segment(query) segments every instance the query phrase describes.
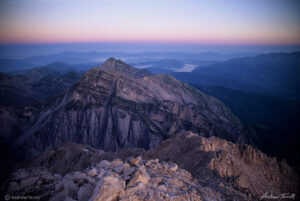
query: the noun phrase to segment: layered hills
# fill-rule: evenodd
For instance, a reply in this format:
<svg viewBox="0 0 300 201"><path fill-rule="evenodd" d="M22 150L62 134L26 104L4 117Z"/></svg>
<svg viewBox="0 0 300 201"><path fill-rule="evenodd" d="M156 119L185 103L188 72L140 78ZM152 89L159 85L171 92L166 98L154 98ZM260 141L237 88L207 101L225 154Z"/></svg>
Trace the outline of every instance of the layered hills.
<svg viewBox="0 0 300 201"><path fill-rule="evenodd" d="M300 83L300 52L296 52L292 53L277 53L265 54L252 57L244 57L232 59L226 61L220 62L203 67L196 68L192 73L172 73L178 79L195 85L206 86L220 86L228 88L250 92L255 92L277 96L285 97L290 99L299 100L299 96L300 92L298 87Z"/></svg>
<svg viewBox="0 0 300 201"><path fill-rule="evenodd" d="M4 73L0 73L0 104L3 105L16 107L29 105L35 103L40 102L46 99L53 97L67 89L75 83L80 77L80 73L72 72L72 67L65 63L59 62L55 62L39 68L33 68L29 70L24 74L13 75Z"/></svg>

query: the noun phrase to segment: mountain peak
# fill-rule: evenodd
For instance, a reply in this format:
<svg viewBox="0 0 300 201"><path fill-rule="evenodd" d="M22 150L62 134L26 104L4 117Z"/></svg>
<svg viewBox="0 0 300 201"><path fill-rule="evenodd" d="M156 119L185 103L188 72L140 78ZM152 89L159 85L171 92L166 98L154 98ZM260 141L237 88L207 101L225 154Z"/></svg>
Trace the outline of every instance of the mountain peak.
<svg viewBox="0 0 300 201"><path fill-rule="evenodd" d="M135 78L142 78L146 76L152 75L149 71L141 69L136 68L127 64L121 60L120 59L116 59L112 57L111 57L105 61L104 64L99 67L102 70L116 70L120 72L124 73L131 76Z"/></svg>
<svg viewBox="0 0 300 201"><path fill-rule="evenodd" d="M121 60L120 59L116 59L113 57L111 57L109 58L105 61L103 65L106 67L116 69L120 68L121 66L123 67L128 67L128 68L132 67Z"/></svg>

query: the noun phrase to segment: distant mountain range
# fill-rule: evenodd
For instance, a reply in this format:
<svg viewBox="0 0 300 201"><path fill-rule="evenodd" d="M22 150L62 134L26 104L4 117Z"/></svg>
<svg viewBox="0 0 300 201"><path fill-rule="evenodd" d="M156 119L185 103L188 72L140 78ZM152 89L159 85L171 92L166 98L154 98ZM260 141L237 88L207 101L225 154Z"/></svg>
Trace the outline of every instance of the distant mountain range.
<svg viewBox="0 0 300 201"><path fill-rule="evenodd" d="M143 66L148 62L155 64L159 64L159 67L166 69L171 66L160 65L166 63L165 61L169 61L172 63L180 63L184 61L192 62L197 64L202 62L211 61L222 61L238 57L254 55L255 54L222 54L210 52L198 53L167 52L166 53L158 52L131 53L119 52L63 52L57 54L38 56L33 56L22 59L0 59L0 72L22 73L26 70L30 69L34 67L38 67L42 66L58 61L66 63L72 65L74 71L78 71L82 72L87 70L93 66L103 63L108 57L114 57L121 58L128 63L135 66ZM176 68L176 66L172 66L172 68Z"/></svg>
<svg viewBox="0 0 300 201"><path fill-rule="evenodd" d="M234 59L195 69L192 73L171 73L178 79L195 85L208 86L220 86L244 91L264 93L270 95L287 97L287 98L300 100L300 95L300 52L294 53L278 53L255 56L256 57L247 57Z"/></svg>
<svg viewBox="0 0 300 201"><path fill-rule="evenodd" d="M3 105L18 106L22 105L30 104L41 101L54 96L65 90L74 84L79 78L81 74L73 72L73 68L69 65L61 62L55 62L39 68L32 68L22 75L13 75L2 73L0 73L0 98L1 96L0 104Z"/></svg>

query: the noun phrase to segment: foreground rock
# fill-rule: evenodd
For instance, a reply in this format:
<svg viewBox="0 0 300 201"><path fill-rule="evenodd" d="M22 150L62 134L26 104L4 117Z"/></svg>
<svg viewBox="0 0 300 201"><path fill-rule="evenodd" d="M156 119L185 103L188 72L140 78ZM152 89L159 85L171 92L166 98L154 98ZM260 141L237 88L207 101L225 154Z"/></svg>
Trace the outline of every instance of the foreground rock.
<svg viewBox="0 0 300 201"><path fill-rule="evenodd" d="M294 194L298 194L299 181L296 172L283 161L279 161L274 158L269 157L260 151L250 146L235 144L215 137L205 138L190 132L183 132L172 137L145 153L144 158L157 158L174 162L184 169L189 170L196 179L203 185L212 187L218 192L223 194L225 189L229 189L229 192L237 190L243 194L252 196L252 199L260 198L263 194L267 193L275 195L279 195L283 193Z"/></svg>
<svg viewBox="0 0 300 201"><path fill-rule="evenodd" d="M102 164L82 171L70 172L64 175L52 174L45 168L34 168L20 169L14 173L9 182L6 191L7 195L39 195L41 200L85 200L95 201L130 200L193 200L205 200L203 194L197 181L192 178L191 174L181 169L171 170L172 164L166 163L160 163L156 160L145 161L137 158L141 162L137 165L131 164L129 160L125 161L118 159L111 162L105 161L98 162ZM134 170L131 172L125 172L125 168L120 171L115 171L114 167L114 163L118 163L118 165L124 166L128 169ZM91 170L94 170L91 176ZM96 174L93 173L96 169Z"/></svg>
<svg viewBox="0 0 300 201"><path fill-rule="evenodd" d="M246 145L238 145L215 137L205 138L189 132L175 135L161 144L146 152L141 149L126 149L113 152L106 152L92 148L87 145L81 145L73 143L69 143L44 153L29 163L22 169L17 170L1 189L8 195L40 195L45 200L62 200L66 199L81 200L204 200L214 201L233 200L239 201L248 200L259 200L264 194L277 196L283 193L294 194L298 200L298 180L294 170L285 163L269 157L256 149Z"/></svg>
<svg viewBox="0 0 300 201"><path fill-rule="evenodd" d="M71 171L79 171L87 168L93 166L99 165L98 162L102 161L103 165L106 165L103 160L113 160L117 158L124 160L130 157L135 157L144 153L144 149L125 149L113 152L105 152L101 150L95 149L88 145L81 145L73 143L67 143L54 149L48 151L41 154L33 160L27 163L26 166L32 168L44 166L53 174L59 174L63 175ZM88 174L94 174L94 171L89 171Z"/></svg>

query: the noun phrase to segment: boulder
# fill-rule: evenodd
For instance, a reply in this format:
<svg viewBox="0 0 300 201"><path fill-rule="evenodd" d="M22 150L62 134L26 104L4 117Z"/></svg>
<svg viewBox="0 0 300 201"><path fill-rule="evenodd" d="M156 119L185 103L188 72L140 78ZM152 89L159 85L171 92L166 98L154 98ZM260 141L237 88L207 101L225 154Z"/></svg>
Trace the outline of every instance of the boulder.
<svg viewBox="0 0 300 201"><path fill-rule="evenodd" d="M103 180L99 181L95 189L94 188L94 193L92 197L91 197L89 201L111 201L116 199L123 190L125 187L125 181L116 177L108 176L109 177L105 177Z"/></svg>
<svg viewBox="0 0 300 201"><path fill-rule="evenodd" d="M150 177L146 170L144 166L141 166L135 173L130 181L129 180L128 186L132 186L138 183L139 182L145 185L146 184L150 181Z"/></svg>
<svg viewBox="0 0 300 201"><path fill-rule="evenodd" d="M68 192L73 192L71 191L75 192L78 191L78 187L73 181L67 180L66 181L65 179L61 181L55 185L55 191L66 190Z"/></svg>
<svg viewBox="0 0 300 201"><path fill-rule="evenodd" d="M113 172L115 172L119 174L123 172L124 166L122 163L121 165L114 167L111 168L115 171Z"/></svg>
<svg viewBox="0 0 300 201"><path fill-rule="evenodd" d="M96 168L92 168L88 170L87 173L88 176L93 177L97 176L97 172Z"/></svg>
<svg viewBox="0 0 300 201"><path fill-rule="evenodd" d="M52 175L48 174L45 174L41 176L41 179L44 180L42 181L47 183L55 179Z"/></svg>
<svg viewBox="0 0 300 201"><path fill-rule="evenodd" d="M110 166L110 162L107 161L107 160L103 160L99 162L96 166L97 170L98 169L106 168Z"/></svg>
<svg viewBox="0 0 300 201"><path fill-rule="evenodd" d="M78 171L76 171L73 176L73 178L74 182L79 183L88 182L88 178L86 174Z"/></svg>
<svg viewBox="0 0 300 201"><path fill-rule="evenodd" d="M132 175L135 171L135 168L133 167L127 167L123 169L123 173L122 176L128 176Z"/></svg>
<svg viewBox="0 0 300 201"><path fill-rule="evenodd" d="M178 169L178 165L174 163L169 163L169 166L170 170L175 171Z"/></svg>
<svg viewBox="0 0 300 201"><path fill-rule="evenodd" d="M129 159L129 161L132 165L137 166L141 163L142 159L141 156L137 156L139 157Z"/></svg>
<svg viewBox="0 0 300 201"><path fill-rule="evenodd" d="M123 161L120 159L116 159L112 161L110 165L112 166L110 167L118 167L122 165L123 165Z"/></svg>

